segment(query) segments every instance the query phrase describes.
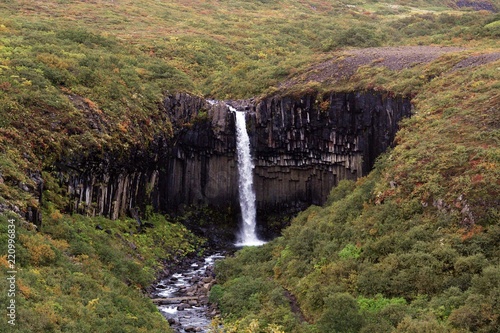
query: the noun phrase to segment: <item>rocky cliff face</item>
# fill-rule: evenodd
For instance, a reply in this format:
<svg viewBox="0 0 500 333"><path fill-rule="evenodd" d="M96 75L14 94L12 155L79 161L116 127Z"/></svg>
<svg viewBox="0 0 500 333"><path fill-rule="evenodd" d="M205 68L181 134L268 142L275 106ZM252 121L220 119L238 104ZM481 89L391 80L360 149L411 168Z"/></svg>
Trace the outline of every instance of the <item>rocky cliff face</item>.
<svg viewBox="0 0 500 333"><path fill-rule="evenodd" d="M57 166L57 171L53 172L65 189L70 200L68 210L89 215L104 215L114 219L138 211L144 213L149 205L156 211L169 212L177 212L186 206L206 204L221 208L233 203L238 191L236 184L237 177L234 158L235 141L234 132L234 121L230 116L225 105L212 105L204 99L184 94L165 97L163 108L173 122L175 132L173 138L167 135L158 137L146 147L136 147L127 152L105 154L98 157L91 154L83 158L61 161Z"/></svg>
<svg viewBox="0 0 500 333"><path fill-rule="evenodd" d="M247 110L247 123L255 165L255 187L260 220L265 229L266 217L277 212L294 212L312 204L322 204L333 186L341 179L355 179L370 171L376 157L392 143L399 120L410 115L411 107L409 100L371 92L358 93L333 93L322 97L312 94L296 97L271 97L258 101L240 101L226 102L237 108ZM165 97L163 105L174 125L174 135L171 139L159 138L145 151L134 151L126 158L116 159L111 155L106 160L82 161L75 165L61 165L59 169L71 199L70 210L115 218L135 210L144 211L148 204L158 211L176 212L190 205L207 205L217 208L239 211L236 158L235 117L224 102L213 102L185 94L178 94Z"/></svg>
<svg viewBox="0 0 500 333"><path fill-rule="evenodd" d="M397 124L402 118L411 115L411 106L410 101L399 97L391 97L376 93L367 92L363 93L332 93L322 97L312 94L299 97L274 97L264 100L257 104L250 116L252 120L250 127L256 159L255 181L259 208L268 211L280 209L285 205L303 206L313 204L322 204L333 186L343 179L355 179L367 173L372 167L376 158L391 145L397 130Z"/></svg>

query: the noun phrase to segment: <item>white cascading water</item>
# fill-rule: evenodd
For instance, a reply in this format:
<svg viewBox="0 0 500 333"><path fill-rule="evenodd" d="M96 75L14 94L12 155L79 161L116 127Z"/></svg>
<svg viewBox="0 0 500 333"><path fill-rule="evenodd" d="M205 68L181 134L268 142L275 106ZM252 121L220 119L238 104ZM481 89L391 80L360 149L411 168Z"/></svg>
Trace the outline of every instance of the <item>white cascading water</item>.
<svg viewBox="0 0 500 333"><path fill-rule="evenodd" d="M239 181L239 197L242 219L242 228L236 246L257 246L266 243L258 239L256 232L256 198L253 186L253 172L254 166L251 155L250 148L250 141L246 127L245 112L238 111L231 107L229 107L231 111L235 112L236 118L236 133Z"/></svg>

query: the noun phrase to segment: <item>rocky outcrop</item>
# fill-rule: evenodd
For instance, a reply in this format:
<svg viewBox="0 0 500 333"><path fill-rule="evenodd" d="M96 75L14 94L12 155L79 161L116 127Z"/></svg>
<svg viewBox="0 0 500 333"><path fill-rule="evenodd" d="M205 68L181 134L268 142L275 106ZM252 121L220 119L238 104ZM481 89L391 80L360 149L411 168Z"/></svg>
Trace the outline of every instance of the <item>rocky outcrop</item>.
<svg viewBox="0 0 500 333"><path fill-rule="evenodd" d="M333 186L341 179L355 179L367 173L372 167L376 158L391 145L397 130L397 124L402 118L410 115L411 107L410 101L399 97L391 97L376 93L333 93L320 97L314 94L297 97L273 97L262 101L255 107L250 128L256 157L255 180L259 209L272 210L279 209L284 205L322 204Z"/></svg>
<svg viewBox="0 0 500 333"><path fill-rule="evenodd" d="M226 172L228 176L213 172L234 163L234 134L227 135L225 132L231 127L226 125L227 115L227 107L214 107L204 99L184 94L165 97L164 107L174 126L175 135L171 138L166 135L158 137L146 147L135 147L126 152L112 153L96 156L89 154L85 157L62 161L57 164L57 177L65 188L69 197L69 211L92 215L103 215L115 219L136 210L143 213L149 205L156 211L174 212L186 205L213 204L219 206L230 201L237 189L230 188L238 175L230 169ZM222 181L223 177L230 178L228 182Z"/></svg>
<svg viewBox="0 0 500 333"><path fill-rule="evenodd" d="M169 148L164 151L165 155L160 165L166 170L161 175L159 189L163 196L160 208L166 211L175 211L186 205L195 205L206 204L218 207L233 206L237 205L234 199L238 197L237 176L237 168L235 158L236 141L234 120L225 104L212 102L182 94L167 97L164 102L164 107L170 113L174 126L175 132L174 137L169 144Z"/></svg>
<svg viewBox="0 0 500 333"><path fill-rule="evenodd" d="M367 173L372 167L376 157L392 144L399 120L410 115L411 105L408 99L393 97L377 92L333 93L322 96L311 94L300 96L274 96L258 101L215 102L184 94L166 96L163 106L173 123L174 133L171 138L160 137L145 150L135 149L125 158L117 159L112 156L91 161L59 165L71 199L70 210L95 215L104 215L114 218L134 210L144 212L148 204L158 211L175 213L190 205L206 205L221 209L239 211L238 197L235 124L235 115L228 110L228 104L247 111L247 124L255 163L254 178L260 224L266 230L266 216L281 212L293 212L304 208L311 204L322 204L333 186L341 179L355 179Z"/></svg>
<svg viewBox="0 0 500 333"><path fill-rule="evenodd" d="M484 10L496 13L498 10L496 6L491 1L485 0L483 1L479 0L455 0L451 5L452 7L461 8L469 8L478 11Z"/></svg>

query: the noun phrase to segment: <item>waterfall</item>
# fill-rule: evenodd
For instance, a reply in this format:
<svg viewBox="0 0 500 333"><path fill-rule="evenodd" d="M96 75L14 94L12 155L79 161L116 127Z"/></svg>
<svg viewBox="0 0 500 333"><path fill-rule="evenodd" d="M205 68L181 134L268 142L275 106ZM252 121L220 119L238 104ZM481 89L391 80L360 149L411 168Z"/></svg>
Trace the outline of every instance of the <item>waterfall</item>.
<svg viewBox="0 0 500 333"><path fill-rule="evenodd" d="M234 108L229 107L231 111L235 112L236 118L236 136L237 146L238 168L239 197L242 219L242 225L236 246L257 246L266 243L258 239L256 232L256 198L253 186L253 172L254 166L251 155L250 148L250 141L246 127L245 112L235 110Z"/></svg>

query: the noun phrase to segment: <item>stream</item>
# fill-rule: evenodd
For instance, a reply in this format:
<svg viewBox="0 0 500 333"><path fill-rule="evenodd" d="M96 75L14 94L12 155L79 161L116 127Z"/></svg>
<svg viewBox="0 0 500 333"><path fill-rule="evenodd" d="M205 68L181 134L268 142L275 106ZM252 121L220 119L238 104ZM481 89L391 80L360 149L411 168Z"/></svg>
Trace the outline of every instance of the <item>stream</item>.
<svg viewBox="0 0 500 333"><path fill-rule="evenodd" d="M219 253L205 257L200 261L191 264L191 266L183 272L174 274L164 279L157 283L152 293L153 297L153 301L158 307L163 316L167 319L174 332L178 333L193 332L208 332L212 318L217 314L217 310L210 307L208 301L208 293L211 288L216 282L213 270L213 266L216 260L224 258L224 256Z"/></svg>

